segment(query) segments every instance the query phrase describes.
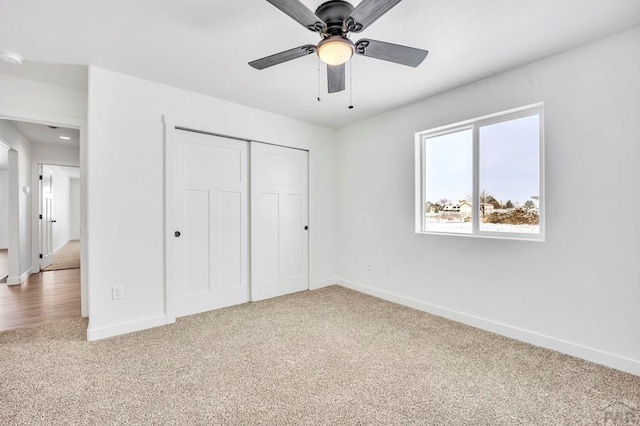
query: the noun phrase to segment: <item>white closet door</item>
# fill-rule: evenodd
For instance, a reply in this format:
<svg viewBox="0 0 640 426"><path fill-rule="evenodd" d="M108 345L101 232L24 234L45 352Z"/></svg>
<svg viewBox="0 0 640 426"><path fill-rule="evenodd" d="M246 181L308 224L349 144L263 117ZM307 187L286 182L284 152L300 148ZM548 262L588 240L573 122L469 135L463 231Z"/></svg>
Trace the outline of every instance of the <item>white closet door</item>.
<svg viewBox="0 0 640 426"><path fill-rule="evenodd" d="M178 236L174 239L176 250L175 266L177 299L176 316L184 316L242 303L249 301L248 275L248 142L185 131L176 131L175 160L174 204Z"/></svg>
<svg viewBox="0 0 640 426"><path fill-rule="evenodd" d="M251 142L251 299L255 301L287 294L308 289L308 232L307 228L308 222L308 152L299 150Z"/></svg>

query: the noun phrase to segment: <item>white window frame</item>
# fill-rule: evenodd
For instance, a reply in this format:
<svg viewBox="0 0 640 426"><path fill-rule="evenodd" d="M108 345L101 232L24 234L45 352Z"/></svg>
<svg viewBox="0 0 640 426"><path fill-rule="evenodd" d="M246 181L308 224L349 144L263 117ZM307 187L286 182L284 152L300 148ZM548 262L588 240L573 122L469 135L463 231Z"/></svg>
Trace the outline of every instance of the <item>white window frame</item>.
<svg viewBox="0 0 640 426"><path fill-rule="evenodd" d="M537 103L530 105L480 117L428 130L415 133L415 232L419 234L440 235L523 240L532 241L545 241L545 213L544 124L544 103ZM534 234L526 233L483 231L479 229L480 212L479 167L479 129L484 126L526 117L539 115L539 186L540 190L538 207L539 213L539 233ZM437 232L425 230L425 205L426 201L424 184L425 180L425 153L427 139L472 129L473 159L472 163L473 189L472 233Z"/></svg>

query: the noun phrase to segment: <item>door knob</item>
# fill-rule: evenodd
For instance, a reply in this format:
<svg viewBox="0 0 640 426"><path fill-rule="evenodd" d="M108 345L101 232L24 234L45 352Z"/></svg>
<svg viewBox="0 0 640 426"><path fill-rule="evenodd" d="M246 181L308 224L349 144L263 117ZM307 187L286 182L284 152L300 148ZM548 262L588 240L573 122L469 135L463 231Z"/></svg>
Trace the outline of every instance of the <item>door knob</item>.
<svg viewBox="0 0 640 426"><path fill-rule="evenodd" d="M308 226L304 226L304 230L308 230L309 227Z"/></svg>
<svg viewBox="0 0 640 426"><path fill-rule="evenodd" d="M178 231L175 231L174 235L176 236L174 237L180 237L181 235L182 234Z"/></svg>

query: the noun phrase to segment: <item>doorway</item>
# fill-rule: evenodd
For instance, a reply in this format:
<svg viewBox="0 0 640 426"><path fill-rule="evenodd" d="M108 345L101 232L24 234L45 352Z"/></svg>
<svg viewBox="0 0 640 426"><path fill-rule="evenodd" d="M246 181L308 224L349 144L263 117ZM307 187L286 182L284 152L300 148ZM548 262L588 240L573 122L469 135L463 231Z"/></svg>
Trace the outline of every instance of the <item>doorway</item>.
<svg viewBox="0 0 640 426"><path fill-rule="evenodd" d="M80 177L79 167L44 164L39 164L39 189L40 197L39 220L40 244L39 259L41 271L80 269L80 185L79 181Z"/></svg>
<svg viewBox="0 0 640 426"><path fill-rule="evenodd" d="M171 126L167 135L167 172L166 179L167 201L167 315L169 319L242 303L283 295L309 289L308 257L308 151L255 142Z"/></svg>
<svg viewBox="0 0 640 426"><path fill-rule="evenodd" d="M9 243L9 147L0 140L0 284L6 283L9 272L9 259L8 255Z"/></svg>
<svg viewBox="0 0 640 426"><path fill-rule="evenodd" d="M80 270L41 272L40 269L51 265L44 265L39 262L41 233L39 215L47 215L53 225L61 221L54 216L63 217L62 226L66 229L62 234L56 233L54 228L44 235L44 242L52 248L48 253L54 254L70 239L71 206L71 178L65 172L66 166L73 165L69 169L79 178L79 150L80 130L76 129L16 120L0 119L0 135L12 147L9 151L9 226L9 276L5 284L0 285L0 331L63 319L80 317L82 313L82 283ZM36 159L47 159L47 199L43 204L40 175L41 169L39 164L44 162ZM79 195L76 199L76 210L73 215L79 223L80 200ZM60 211L55 202L64 200L66 214ZM60 190L61 185L66 187L65 191Z"/></svg>
<svg viewBox="0 0 640 426"><path fill-rule="evenodd" d="M0 171L0 189L2 202L0 205L1 214L0 212L0 231L3 241L0 262L0 284L9 284L19 271L20 252L19 235L18 228L20 211L18 205L19 192L18 152L9 144L0 138L0 153L2 168Z"/></svg>

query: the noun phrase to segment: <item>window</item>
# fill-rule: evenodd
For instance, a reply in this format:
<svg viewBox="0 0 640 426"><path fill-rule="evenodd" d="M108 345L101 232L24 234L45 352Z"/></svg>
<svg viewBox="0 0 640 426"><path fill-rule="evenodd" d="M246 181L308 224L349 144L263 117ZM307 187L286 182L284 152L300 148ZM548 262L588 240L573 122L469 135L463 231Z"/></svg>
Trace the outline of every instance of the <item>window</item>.
<svg viewBox="0 0 640 426"><path fill-rule="evenodd" d="M416 232L423 233L464 235L535 240L544 240L544 199L543 108L542 103L514 110L416 133Z"/></svg>

